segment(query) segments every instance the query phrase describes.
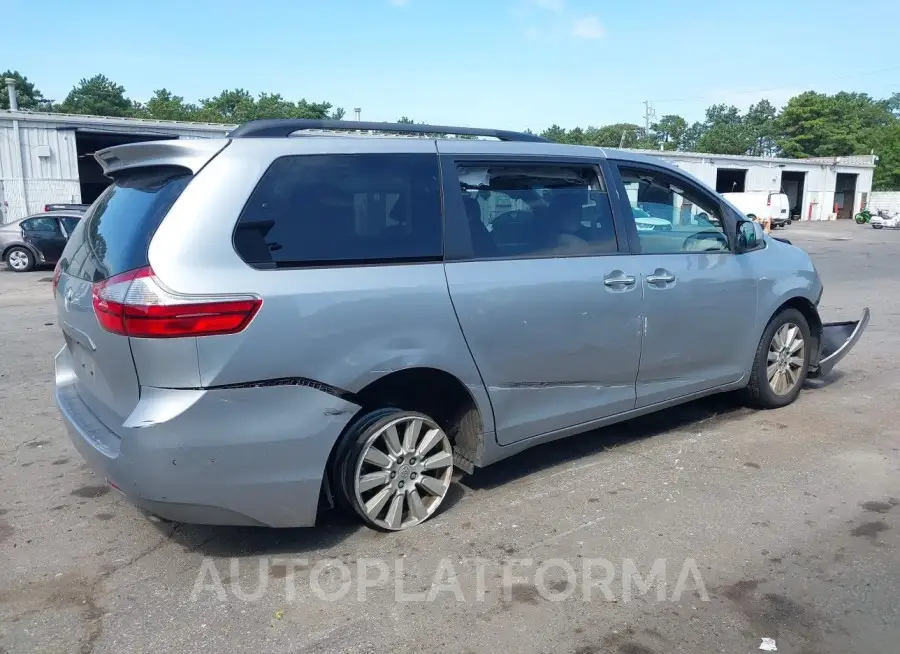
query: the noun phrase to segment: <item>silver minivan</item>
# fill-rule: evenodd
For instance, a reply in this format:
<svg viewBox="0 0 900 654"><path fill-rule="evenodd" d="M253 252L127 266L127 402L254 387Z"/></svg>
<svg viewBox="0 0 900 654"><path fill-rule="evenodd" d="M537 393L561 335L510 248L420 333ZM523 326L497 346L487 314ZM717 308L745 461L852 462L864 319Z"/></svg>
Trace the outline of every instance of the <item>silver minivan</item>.
<svg viewBox="0 0 900 654"><path fill-rule="evenodd" d="M183 522L289 527L314 525L320 507L343 505L372 527L395 531L419 524L437 512L456 472L468 473L536 445L715 393L739 390L758 408L777 408L793 402L808 376L824 375L853 347L869 320L823 325L817 310L823 286L806 252L769 236L708 187L661 160L631 153L549 143L532 134L435 126L292 120L250 122L223 139L148 142L114 147L95 154L112 184L90 209L68 242L54 275L53 288L65 345L56 357L56 401L75 446L97 474L143 509L164 518ZM671 230L637 230L635 213L668 220Z"/></svg>

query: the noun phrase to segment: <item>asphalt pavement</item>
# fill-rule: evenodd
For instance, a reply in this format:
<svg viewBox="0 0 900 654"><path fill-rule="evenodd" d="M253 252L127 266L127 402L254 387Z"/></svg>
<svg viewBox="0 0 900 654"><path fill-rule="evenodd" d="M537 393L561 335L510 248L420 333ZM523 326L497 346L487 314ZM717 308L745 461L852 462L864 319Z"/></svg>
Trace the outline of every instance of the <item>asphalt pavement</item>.
<svg viewBox="0 0 900 654"><path fill-rule="evenodd" d="M643 654L758 651L763 638L772 638L781 653L896 652L900 634L900 418L895 398L900 390L900 337L897 333L900 234L846 223L806 223L776 231L810 252L826 286L821 308L825 321L855 319L867 305L873 314L863 340L826 381L810 384L794 405L777 411L750 412L730 397L712 398L538 448L461 480L438 517L406 533L381 534L329 514L316 529L270 530L175 525L151 521L92 475L68 441L52 401L52 359L62 342L51 300L50 270L20 275L0 269L0 562L0 652L459 652L557 652Z"/></svg>

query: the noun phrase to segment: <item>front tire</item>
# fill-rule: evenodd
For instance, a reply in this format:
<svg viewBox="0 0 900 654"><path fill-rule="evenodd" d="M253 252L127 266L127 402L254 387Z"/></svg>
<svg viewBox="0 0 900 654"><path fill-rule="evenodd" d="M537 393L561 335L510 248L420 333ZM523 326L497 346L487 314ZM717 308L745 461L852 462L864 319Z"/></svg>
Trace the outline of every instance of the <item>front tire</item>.
<svg viewBox="0 0 900 654"><path fill-rule="evenodd" d="M381 409L360 416L347 432L348 443L336 463L335 476L342 503L351 507L367 526L386 531L399 531L418 525L433 516L448 493L453 473L453 453L449 438L433 419L423 413L393 409Z"/></svg>
<svg viewBox="0 0 900 654"><path fill-rule="evenodd" d="M8 267L15 272L29 272L35 267L35 258L31 251L24 247L17 246L10 249L7 253L5 259Z"/></svg>
<svg viewBox="0 0 900 654"><path fill-rule="evenodd" d="M790 308L779 312L770 322L763 334L757 349L747 390L751 404L762 409L780 408L791 404L797 397L807 376L811 352L810 348L812 340L807 320L800 311Z"/></svg>

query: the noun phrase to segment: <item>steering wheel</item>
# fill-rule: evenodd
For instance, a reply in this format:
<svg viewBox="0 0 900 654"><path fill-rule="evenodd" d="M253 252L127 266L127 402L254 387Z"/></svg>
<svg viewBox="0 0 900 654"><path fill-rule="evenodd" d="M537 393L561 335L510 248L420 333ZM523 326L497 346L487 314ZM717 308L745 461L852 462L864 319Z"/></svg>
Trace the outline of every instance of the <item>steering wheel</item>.
<svg viewBox="0 0 900 654"><path fill-rule="evenodd" d="M682 251L719 252L724 251L728 249L728 242L724 235L720 232L715 230L706 230L693 233L686 237L682 245ZM715 240L720 245L717 247L695 247L695 241L698 245L703 240Z"/></svg>

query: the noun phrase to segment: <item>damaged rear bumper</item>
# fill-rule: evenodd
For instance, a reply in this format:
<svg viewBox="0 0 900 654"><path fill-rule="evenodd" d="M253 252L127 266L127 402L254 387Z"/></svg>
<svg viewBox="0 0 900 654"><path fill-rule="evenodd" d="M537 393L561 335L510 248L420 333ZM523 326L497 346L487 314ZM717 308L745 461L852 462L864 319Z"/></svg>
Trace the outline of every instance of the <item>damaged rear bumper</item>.
<svg viewBox="0 0 900 654"><path fill-rule="evenodd" d="M808 377L813 379L823 377L829 373L852 349L858 341L868 324L870 315L869 309L865 308L860 320L829 323L823 323L817 356L811 362Z"/></svg>

